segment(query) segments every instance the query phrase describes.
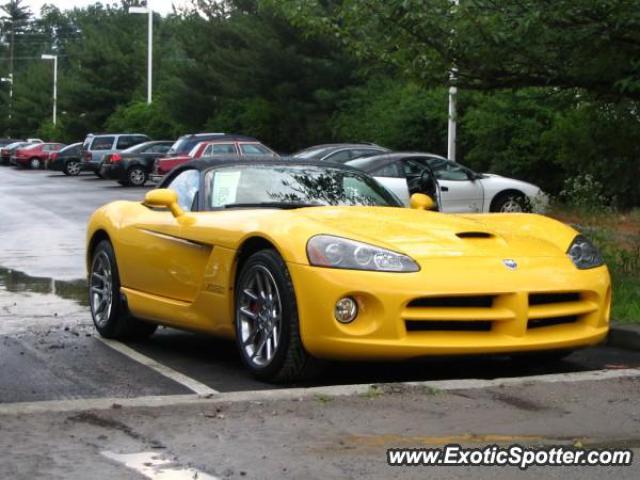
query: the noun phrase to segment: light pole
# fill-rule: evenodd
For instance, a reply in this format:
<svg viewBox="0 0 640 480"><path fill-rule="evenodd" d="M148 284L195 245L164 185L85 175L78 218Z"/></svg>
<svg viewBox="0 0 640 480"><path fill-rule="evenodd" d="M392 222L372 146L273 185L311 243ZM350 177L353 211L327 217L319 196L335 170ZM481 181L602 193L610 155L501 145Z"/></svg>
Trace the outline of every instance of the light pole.
<svg viewBox="0 0 640 480"><path fill-rule="evenodd" d="M147 0L147 6L133 6L129 7L129 13L148 14L148 50L147 81L147 103L149 106L152 102L152 73L153 51L153 12L149 4L150 0Z"/></svg>
<svg viewBox="0 0 640 480"><path fill-rule="evenodd" d="M448 118L448 149L447 158L455 162L456 160L456 148L457 126L457 110L456 106L457 88L455 85L457 69L454 65L450 71L449 79L450 81L449 93ZM451 0L453 5L454 11L459 5L459 0ZM456 31L452 31L451 34L454 35Z"/></svg>
<svg viewBox="0 0 640 480"><path fill-rule="evenodd" d="M47 60L53 60L54 71L53 76L53 112L52 117L53 125L55 126L57 122L57 87L58 65L58 56L49 54L42 54L40 59Z"/></svg>
<svg viewBox="0 0 640 480"><path fill-rule="evenodd" d="M13 74L9 73L7 77L4 77L0 78L0 81L4 83L9 83L10 85L10 89L9 93L10 97L9 106L9 115L8 113L9 122L12 118L12 113L13 91Z"/></svg>

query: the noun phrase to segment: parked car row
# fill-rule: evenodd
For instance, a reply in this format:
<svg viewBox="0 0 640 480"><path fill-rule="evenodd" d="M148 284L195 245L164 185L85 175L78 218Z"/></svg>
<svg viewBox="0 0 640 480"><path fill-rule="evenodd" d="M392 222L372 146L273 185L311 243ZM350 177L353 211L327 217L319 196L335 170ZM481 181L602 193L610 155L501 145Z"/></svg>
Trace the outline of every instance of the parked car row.
<svg viewBox="0 0 640 480"><path fill-rule="evenodd" d="M255 138L242 135L219 133L201 133L184 135L176 140L152 140L146 135L138 133L89 134L84 141L69 145L32 139L22 141L0 140L0 157L3 163L28 168L46 168L74 176L84 171L92 172L99 177L116 181L123 186L144 186L149 180L157 183L172 170L188 161L214 157L237 158L279 158L278 154ZM544 208L548 200L539 187L525 182L493 174L479 173L439 155L421 152L393 152L386 148L372 143L342 143L317 145L296 152L292 156L295 160L314 161L330 164L342 164L362 170L373 177L408 207L412 193L422 193L431 197L438 211L456 213L517 212Z"/></svg>

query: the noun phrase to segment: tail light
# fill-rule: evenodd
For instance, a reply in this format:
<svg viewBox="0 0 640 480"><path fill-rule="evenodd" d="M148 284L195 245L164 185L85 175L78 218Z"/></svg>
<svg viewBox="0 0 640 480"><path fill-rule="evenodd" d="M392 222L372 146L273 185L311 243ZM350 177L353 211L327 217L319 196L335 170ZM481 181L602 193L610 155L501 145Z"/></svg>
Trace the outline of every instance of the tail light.
<svg viewBox="0 0 640 480"><path fill-rule="evenodd" d="M83 153L84 161L89 162L91 161L92 157L92 156L91 152L87 151Z"/></svg>
<svg viewBox="0 0 640 480"><path fill-rule="evenodd" d="M122 160L122 158L121 154L117 153L113 153L115 154L110 155L110 162L106 162L109 163L114 163L118 162Z"/></svg>
<svg viewBox="0 0 640 480"><path fill-rule="evenodd" d="M54 153L51 153L49 158L50 158L51 161L57 160L55 159L58 157L58 153L56 152L52 152Z"/></svg>

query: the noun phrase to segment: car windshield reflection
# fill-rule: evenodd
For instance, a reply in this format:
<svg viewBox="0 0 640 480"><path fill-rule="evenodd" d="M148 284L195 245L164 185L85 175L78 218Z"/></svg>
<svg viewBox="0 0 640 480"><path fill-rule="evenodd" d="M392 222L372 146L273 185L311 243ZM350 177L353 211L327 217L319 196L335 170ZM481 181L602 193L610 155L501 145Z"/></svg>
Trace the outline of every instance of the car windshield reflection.
<svg viewBox="0 0 640 480"><path fill-rule="evenodd" d="M224 208L297 208L312 206L385 206L400 207L399 203L389 192L368 176L350 170L334 168L322 168L314 166L279 166L257 165L239 165L219 168L208 171L206 179L208 194L208 206L213 209Z"/></svg>

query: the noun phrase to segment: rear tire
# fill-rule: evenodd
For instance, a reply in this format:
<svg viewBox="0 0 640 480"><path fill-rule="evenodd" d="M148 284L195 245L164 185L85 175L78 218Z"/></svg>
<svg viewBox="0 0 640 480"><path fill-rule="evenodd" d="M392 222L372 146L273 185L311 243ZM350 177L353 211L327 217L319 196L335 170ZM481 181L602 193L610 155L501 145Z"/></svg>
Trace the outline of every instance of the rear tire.
<svg viewBox="0 0 640 480"><path fill-rule="evenodd" d="M68 176L78 176L80 173L81 169L80 162L78 161L73 160L68 162L64 164L63 172Z"/></svg>
<svg viewBox="0 0 640 480"><path fill-rule="evenodd" d="M320 362L307 353L301 339L295 291L286 265L277 252L269 249L252 254L241 267L236 284L235 297L235 314L236 342L243 362L257 379L277 383L291 382L311 377L318 373Z"/></svg>
<svg viewBox="0 0 640 480"><path fill-rule="evenodd" d="M29 160L29 167L32 169L41 169L43 165L42 161L38 158L34 157Z"/></svg>
<svg viewBox="0 0 640 480"><path fill-rule="evenodd" d="M120 292L120 280L114 250L109 240L102 240L95 248L92 255L89 282L89 302L94 325L101 336L112 339L138 339L145 338L154 333L157 328L156 324L142 322L131 315Z"/></svg>
<svg viewBox="0 0 640 480"><path fill-rule="evenodd" d="M127 172L127 181L128 185L135 186L142 186L146 183L147 179L147 172L140 166L132 166Z"/></svg>

